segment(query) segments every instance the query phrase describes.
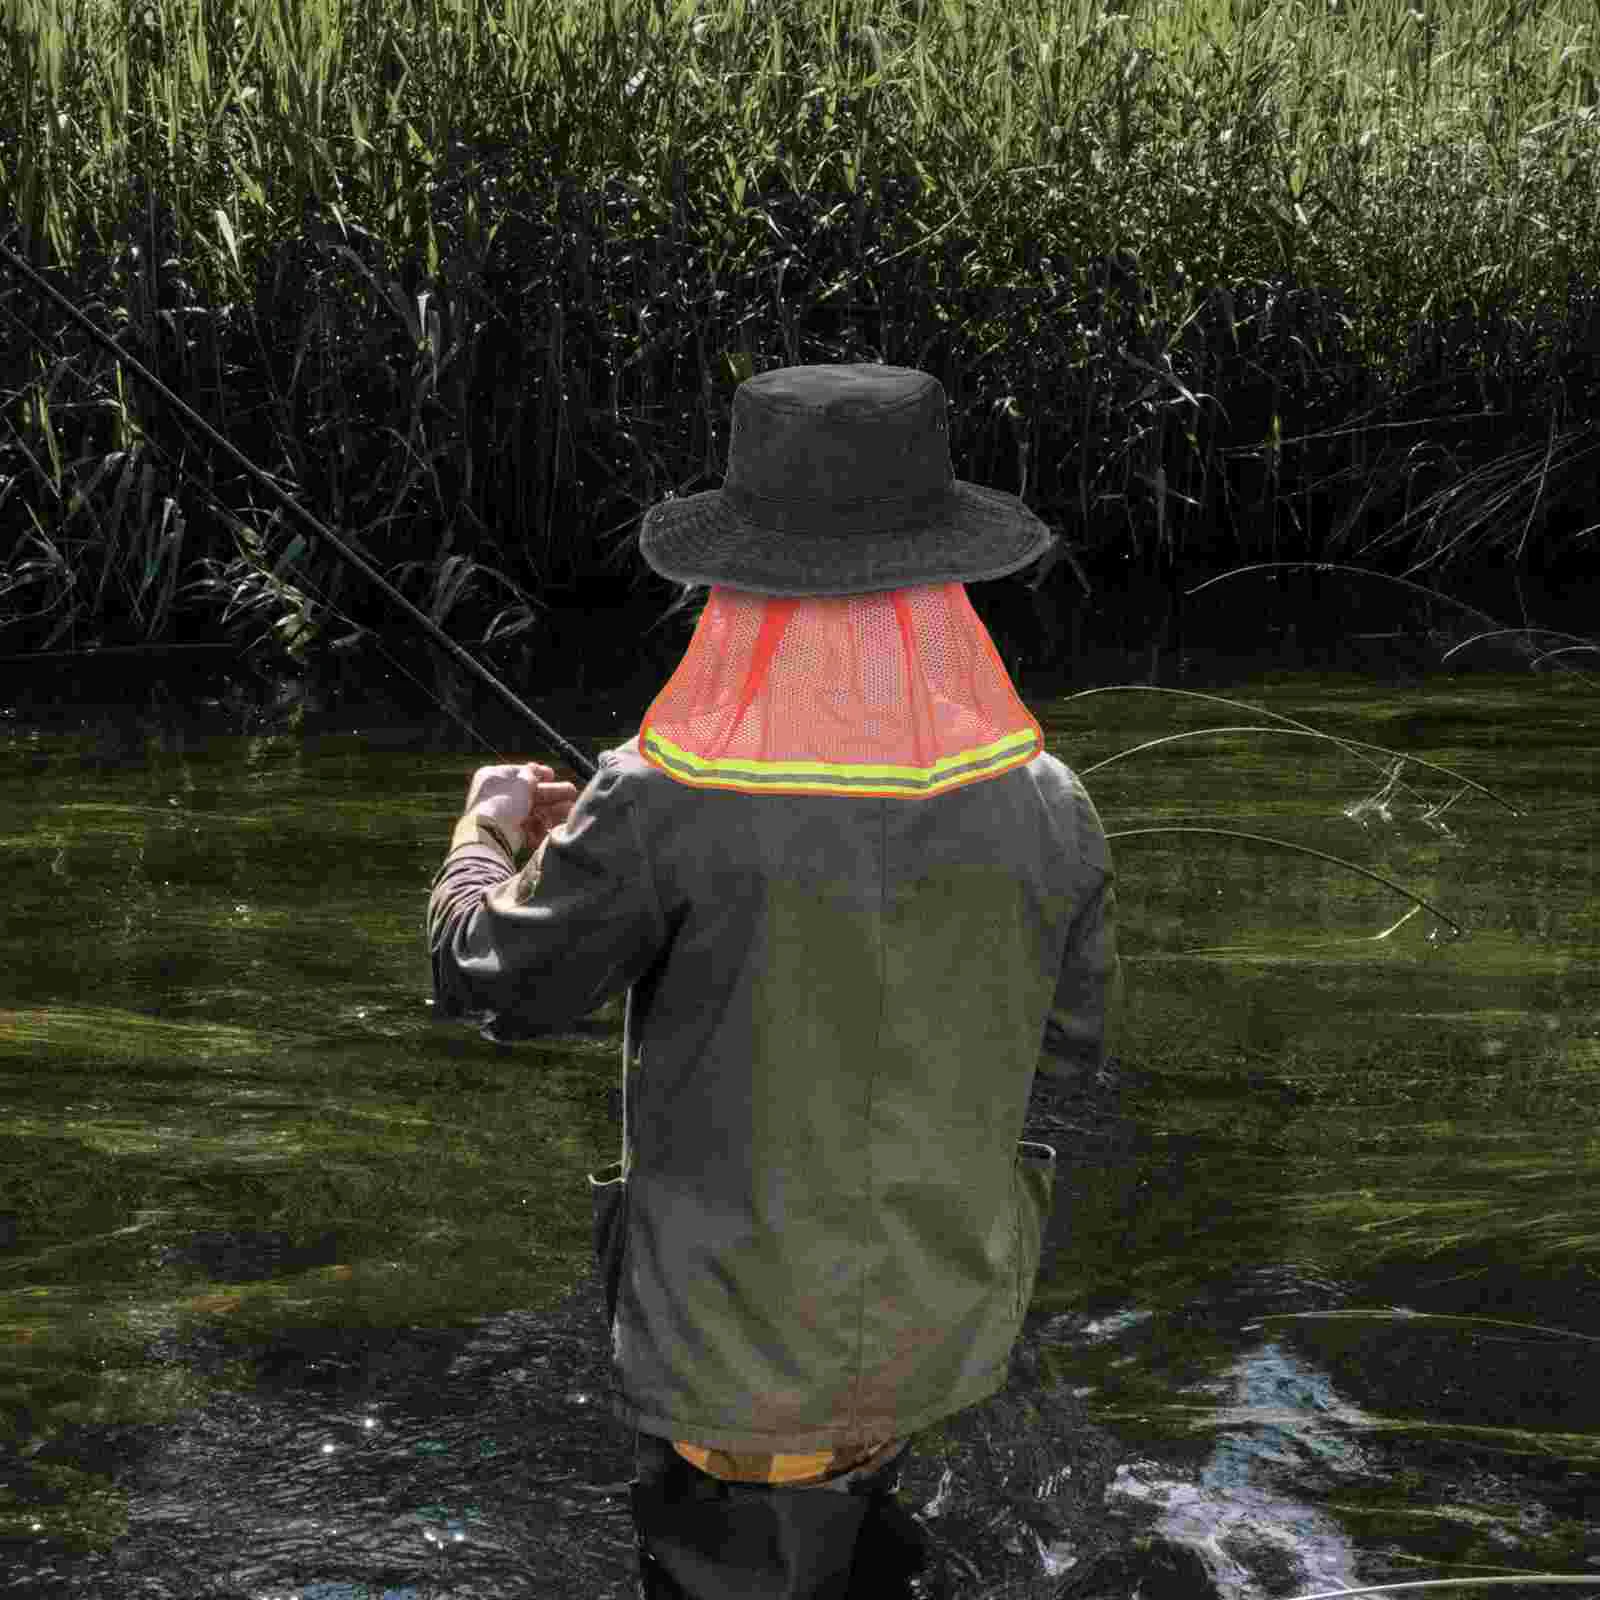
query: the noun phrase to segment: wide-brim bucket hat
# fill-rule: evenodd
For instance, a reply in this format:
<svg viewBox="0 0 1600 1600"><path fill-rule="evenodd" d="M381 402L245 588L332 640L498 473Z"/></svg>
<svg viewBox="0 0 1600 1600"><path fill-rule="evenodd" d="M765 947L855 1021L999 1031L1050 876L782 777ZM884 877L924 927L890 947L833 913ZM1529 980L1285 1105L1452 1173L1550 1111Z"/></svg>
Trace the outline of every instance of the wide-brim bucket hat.
<svg viewBox="0 0 1600 1600"><path fill-rule="evenodd" d="M1040 558L1054 541L1051 532L1015 495L955 478L950 459L945 392L936 378L919 370L879 364L821 364L781 367L747 379L735 390L727 474L721 488L660 502L645 513L639 537L641 555L656 572L681 583L715 585L785 597L849 595L918 585L978 581L1008 576Z"/></svg>

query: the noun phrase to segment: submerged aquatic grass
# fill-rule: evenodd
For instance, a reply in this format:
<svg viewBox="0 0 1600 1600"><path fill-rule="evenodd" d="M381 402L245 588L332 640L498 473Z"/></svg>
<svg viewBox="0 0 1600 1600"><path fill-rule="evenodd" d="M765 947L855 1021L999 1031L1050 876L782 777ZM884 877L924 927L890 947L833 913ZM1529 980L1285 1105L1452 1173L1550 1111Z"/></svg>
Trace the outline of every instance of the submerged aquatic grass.
<svg viewBox="0 0 1600 1600"><path fill-rule="evenodd" d="M465 1030L436 1030L395 994L420 995L419 895L442 850L460 788L460 762L367 741L307 738L215 746L149 743L127 770L94 773L108 811L67 815L63 886L46 874L43 854L21 857L18 893L39 891L117 957L86 970L29 965L36 992L0 1017L0 1076L27 1085L30 1123L0 1156L47 1183L18 1208L23 1237L0 1282L3 1410L25 1405L55 1450L76 1426L167 1420L225 1390L260 1383L258 1358L311 1330L455 1326L512 1305L548 1308L591 1271L583 1171L615 1142L603 1095L615 1073L616 1013L598 1036L491 1048ZM1266 810L1361 839L1397 877L1449 870L1428 896L1471 908L1474 938L1433 947L1413 938L1314 951L1306 930L1341 933L1365 915L1334 870L1301 886L1292 866L1245 872L1200 850L1173 872L1164 853L1118 862L1140 1029L1127 1048L1167 1093L1149 1141L1112 1159L1118 1198L1100 1206L1086 1169L1068 1246L1085 1252L1054 1288L1076 1305L1092 1289L1155 1304L1183 1273L1205 1282L1237 1253L1335 1258L1341 1271L1391 1259L1458 1268L1498 1254L1540 1271L1545 1248L1589 1249L1569 1216L1588 1184L1576 1147L1600 1063L1582 1037L1575 957L1586 902L1564 856L1582 834L1529 835L1589 801L1572 787L1570 732L1545 684L1449 690L1453 766L1490 773L1529 814L1513 830L1469 800L1450 819L1480 849L1441 857L1431 829L1417 854L1401 806L1358 833L1330 760L1259 764L1231 750L1156 754L1111 770L1097 799L1107 818ZM1594 1435L1424 1417L1422 1426L1386 1416L1371 1431L1543 1466L1554 1457L1592 1468ZM1256 712L1373 733L1396 704L1362 686L1309 684L1260 694ZM114 1485L80 1473L46 1517L61 1538L102 1546L119 1536ZM268 808L274 829L196 834L204 872L167 849L166 793L186 796L183 823ZM1079 764L1090 700L1044 716L1052 746ZM1215 928L1243 928L1279 969L1259 976L1247 956L1196 951ZM1488 909L1553 907L1547 938L1484 926ZM150 1353L197 1350L218 1363L187 1387ZM1128 697L1141 724L1207 703L1148 694ZM1118 716L1095 736L1119 744L1138 734ZM103 817L118 817L117 855L98 848ZM235 918L244 883L263 939ZM1254 1184L1271 1204L1247 1215L1241 1190ZM60 750L51 780L74 773L75 747ZM1520 762L1506 756L1506 727L1525 740ZM1216 1090L1262 1076L1250 1096Z"/></svg>
<svg viewBox="0 0 1600 1600"><path fill-rule="evenodd" d="M1386 1258L1424 1259L1491 1252L1515 1252L1523 1261L1559 1266L1600 1260L1600 1230L1587 1190L1600 1153L1600 1139L1588 1138L1568 1150L1555 1146L1541 1152L1521 1150L1502 1156L1487 1148L1476 1152L1469 1171L1454 1175L1411 1160L1394 1162L1383 1188L1340 1189L1331 1180L1325 1189L1298 1198L1293 1210L1306 1224L1321 1229L1347 1229L1374 1261ZM1412 1138L1425 1138L1431 1130L1414 1124L1406 1130ZM1377 1162L1365 1163L1375 1178ZM1455 1134L1450 1126L1436 1131Z"/></svg>
<svg viewBox="0 0 1600 1600"><path fill-rule="evenodd" d="M1499 1455L1559 1458L1582 1471L1600 1465L1600 1435L1590 1431L1562 1431L1540 1428L1520 1428L1456 1421L1435 1421L1424 1417L1340 1416L1340 1427L1358 1435L1420 1437L1435 1441L1480 1444ZM1179 1428L1187 1424L1198 1435L1245 1427L1290 1426L1303 1419L1303 1408L1170 1403L1161 1406L1162 1420ZM1143 1410L1124 1412L1108 1407L1101 1413L1106 1419L1132 1421L1147 1415Z"/></svg>
<svg viewBox="0 0 1600 1600"><path fill-rule="evenodd" d="M1318 1591L1294 1597L1293 1600L1337 1600L1347 1596L1376 1595L1380 1596L1395 1592L1517 1586L1538 1583L1600 1587L1600 1577L1592 1575L1538 1573L1412 1580L1351 1588Z"/></svg>
<svg viewBox="0 0 1600 1600"><path fill-rule="evenodd" d="M47 1052L55 1065L83 1059L133 1065L183 1058L204 1061L221 1056L235 1056L262 1050L262 1036L253 1030L216 1022L180 1022L118 1007L92 1007L53 1006L0 1011L0 1057Z"/></svg>
<svg viewBox="0 0 1600 1600"><path fill-rule="evenodd" d="M1360 1322L1440 1324L1464 1328L1493 1327L1525 1334L1547 1335L1592 1343L1600 1343L1600 1336L1581 1333L1576 1330L1502 1318L1418 1312L1399 1308L1343 1308L1345 1309L1271 1314L1244 1325L1244 1331L1279 1322L1356 1321Z"/></svg>

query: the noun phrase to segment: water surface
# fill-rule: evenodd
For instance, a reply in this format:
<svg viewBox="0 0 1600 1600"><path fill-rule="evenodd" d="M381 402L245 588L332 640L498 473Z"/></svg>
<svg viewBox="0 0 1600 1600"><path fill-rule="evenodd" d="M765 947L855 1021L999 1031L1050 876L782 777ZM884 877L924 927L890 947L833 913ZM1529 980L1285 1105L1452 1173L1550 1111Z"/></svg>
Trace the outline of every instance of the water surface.
<svg viewBox="0 0 1600 1600"><path fill-rule="evenodd" d="M583 1175L614 1157L620 1006L563 1035L501 1046L430 1019L422 909L477 755L415 725L289 718L254 728L177 712L43 729L0 718L0 842L7 878L0 974L0 1593L293 1599L631 1593L628 1439L599 1411L607 1380ZM1131 835L1116 845L1129 1009L1117 1071L1035 1115L1063 1158L1039 1290L1008 1393L927 1437L902 1493L938 1538L964 1595L1126 1594L1138 1563L1195 1556L1199 1577L1228 1596L1283 1595L1378 1579L1600 1569L1600 1229L1592 1202L1600 1024L1595 694L1577 678L1476 674L1388 685L1356 677L1264 677L1226 690L1258 707L1459 769L1517 809L1413 767L1397 785L1380 756L1277 735L1190 738L1113 764L1086 779L1110 831L1207 826L1271 835L1354 861L1419 893L1468 929L1462 938L1381 885L1308 855L1203 834ZM1145 738L1265 716L1147 691L1036 705L1055 752L1081 771ZM593 749L629 731L615 713L561 728Z"/></svg>

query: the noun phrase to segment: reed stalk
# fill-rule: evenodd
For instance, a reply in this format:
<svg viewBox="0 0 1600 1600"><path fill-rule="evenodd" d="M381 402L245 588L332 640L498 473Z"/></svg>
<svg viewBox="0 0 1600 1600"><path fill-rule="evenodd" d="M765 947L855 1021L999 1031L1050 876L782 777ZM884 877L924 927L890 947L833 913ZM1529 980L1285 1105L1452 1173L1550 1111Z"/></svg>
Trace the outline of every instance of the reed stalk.
<svg viewBox="0 0 1600 1600"><path fill-rule="evenodd" d="M1309 855L1358 874L1408 898L1417 907L1428 910L1451 928L1455 937L1463 936L1466 930L1451 917L1425 898L1386 877L1347 859L1306 845L1248 831L1197 826L1159 826L1109 831L1106 837L1111 840L1149 835L1190 834L1235 838ZM1385 938L1393 928L1375 937Z"/></svg>
<svg viewBox="0 0 1600 1600"><path fill-rule="evenodd" d="M1079 771L1079 776L1086 777L1121 759L1182 740L1216 734L1268 734L1286 737L1306 737L1327 741L1352 750L1378 751L1396 761L1409 762L1447 775L1467 788L1473 789L1494 800L1513 815L1523 815L1511 803L1481 784L1437 763L1375 744L1303 728L1285 728L1266 725L1219 725L1206 728L1189 730L1164 736L1121 751Z"/></svg>
<svg viewBox="0 0 1600 1600"><path fill-rule="evenodd" d="M621 6L530 0L245 0L153 0L132 14L106 0L5 0L0 16L0 124L18 131L0 155L0 210L36 263L51 263L194 403L392 564L430 563L447 591L460 554L531 595L613 580L642 506L721 471L731 382L774 360L881 359L931 367L951 393L958 471L981 482L1017 478L1046 516L1069 518L1087 556L1121 544L1167 568L1231 539L1237 555L1332 552L1442 569L1492 547L1518 560L1586 512L1595 438L1559 388L1589 333L1581 286L1596 253L1600 48L1582 0L1466 0L1440 9L1387 0L1131 0L1026 0L1003 8L957 0L713 0ZM0 312L46 337L45 374L0 353L0 551L36 642L125 613L148 634L170 626L187 570L232 552L233 524L187 503L164 460L185 460L183 430L0 278ZM1500 412L1489 453L1456 451L1457 422L1416 408L1444 383L1474 384ZM200 469L235 521L255 521L246 491L202 451ZM1505 444L1519 394L1539 430ZM299 569L313 593L340 580L313 557ZM53 579L40 533L78 577ZM1337 426L1308 425L1334 402Z"/></svg>

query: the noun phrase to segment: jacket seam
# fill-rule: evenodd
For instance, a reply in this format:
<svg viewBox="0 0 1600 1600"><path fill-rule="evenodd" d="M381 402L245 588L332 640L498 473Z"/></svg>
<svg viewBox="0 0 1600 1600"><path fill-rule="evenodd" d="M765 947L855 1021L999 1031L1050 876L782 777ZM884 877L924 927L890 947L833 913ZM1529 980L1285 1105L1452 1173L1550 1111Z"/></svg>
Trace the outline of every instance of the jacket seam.
<svg viewBox="0 0 1600 1600"><path fill-rule="evenodd" d="M868 1090L863 1129L865 1148L862 1214L870 1219L874 1214L872 1183L872 1157L873 1119L881 1058L887 986L885 947L889 868L887 857L887 825L889 800L880 798L878 807L879 827L879 901L877 922L879 1015L875 1030L873 1067L868 1077ZM862 1277L857 1289L858 1298L854 1381L850 1422L853 1427L857 1423L865 1365L865 1310L867 1298L867 1273L865 1263L868 1252L863 1250Z"/></svg>
<svg viewBox="0 0 1600 1600"><path fill-rule="evenodd" d="M646 846L633 794L624 790L623 797L635 848L643 864L645 880L658 937L664 941L668 932L667 920L656 880L655 864Z"/></svg>

